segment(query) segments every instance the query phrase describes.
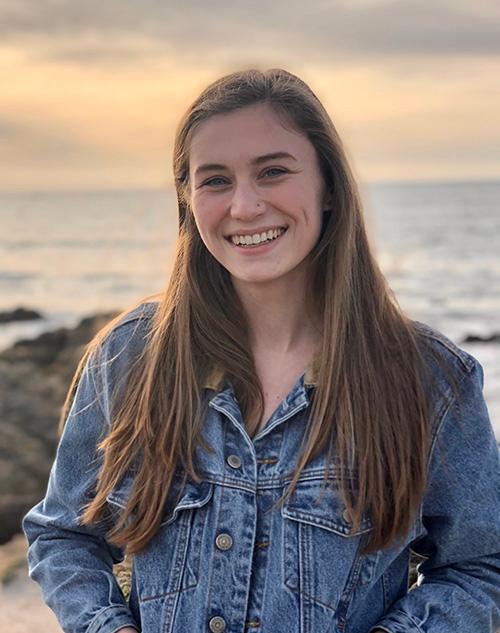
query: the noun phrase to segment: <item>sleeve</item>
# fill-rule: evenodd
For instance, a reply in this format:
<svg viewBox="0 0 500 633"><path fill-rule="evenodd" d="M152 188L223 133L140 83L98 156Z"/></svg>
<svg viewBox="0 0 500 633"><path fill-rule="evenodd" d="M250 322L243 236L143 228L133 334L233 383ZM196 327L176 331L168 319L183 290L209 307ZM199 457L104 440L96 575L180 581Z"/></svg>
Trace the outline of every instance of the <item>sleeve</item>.
<svg viewBox="0 0 500 633"><path fill-rule="evenodd" d="M452 401L442 417L431 453L429 467L429 484L422 505L422 522L425 530L422 538L413 543L412 549L427 558L418 567L419 576L417 586L394 604L391 609L370 631L381 630L390 633L493 633L500 630L500 481L499 451L482 392L484 371L475 359L473 370L461 381L458 399Z"/></svg>
<svg viewBox="0 0 500 633"><path fill-rule="evenodd" d="M92 356L81 374L51 471L45 497L24 516L22 526L29 544L28 553L29 576L41 586L44 601L54 612L64 633L114 633L123 627L130 626L139 629L113 574L112 565L124 559L123 551L107 543L104 537L104 525L88 527L80 524L79 518L83 505L90 500L90 494L95 484L99 468L96 446L105 434L109 424L106 395L98 381L98 361Z"/></svg>

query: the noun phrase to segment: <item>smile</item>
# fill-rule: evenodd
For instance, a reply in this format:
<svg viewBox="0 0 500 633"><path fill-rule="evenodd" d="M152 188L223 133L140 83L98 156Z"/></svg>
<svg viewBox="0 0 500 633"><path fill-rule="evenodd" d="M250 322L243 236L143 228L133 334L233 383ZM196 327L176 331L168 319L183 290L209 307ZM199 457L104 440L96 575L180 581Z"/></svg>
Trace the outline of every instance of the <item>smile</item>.
<svg viewBox="0 0 500 633"><path fill-rule="evenodd" d="M269 230L261 233L257 233L250 235L234 235L229 238L231 242L237 246L243 246L241 247L251 248L261 244L277 240L288 229L285 227L281 227Z"/></svg>

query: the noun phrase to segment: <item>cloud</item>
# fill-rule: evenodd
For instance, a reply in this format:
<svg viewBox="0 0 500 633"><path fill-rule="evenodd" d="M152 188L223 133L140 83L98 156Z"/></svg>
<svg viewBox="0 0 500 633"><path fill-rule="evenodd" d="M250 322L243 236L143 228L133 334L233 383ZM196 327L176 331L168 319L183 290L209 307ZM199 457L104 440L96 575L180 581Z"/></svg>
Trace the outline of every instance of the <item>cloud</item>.
<svg viewBox="0 0 500 633"><path fill-rule="evenodd" d="M189 102L213 79L237 68L283 66L305 79L324 103L362 168L372 177L415 177L484 174L498 174L498 118L500 93L491 83L500 66L500 6L496 0L396 0L293 0L255 4L244 0L168 0L118 0L77 2L65 0L0 0L0 84L4 87L0 108L0 158L5 166L0 178L0 187L80 186L163 183L170 170L170 143L177 120Z"/></svg>
<svg viewBox="0 0 500 633"><path fill-rule="evenodd" d="M303 0L272 2L260 5L243 0L172 0L168 3L157 0L107 0L89 0L77 3L72 0L4 0L0 6L0 37L6 41L37 41L46 56L79 64L126 63L149 56L173 53L190 63L202 60L204 64L271 59L330 63L369 56L500 55L500 9L495 0L394 0L390 1L358 0L318 0L304 4Z"/></svg>
<svg viewBox="0 0 500 633"><path fill-rule="evenodd" d="M13 121L5 119L0 119L0 143L6 143L16 141L20 135L22 135L26 130L25 126L18 122Z"/></svg>
<svg viewBox="0 0 500 633"><path fill-rule="evenodd" d="M0 120L0 157L5 165L17 160L32 164L43 162L45 164L59 164L69 161L73 163L92 161L102 157L102 152L96 147L77 138L69 131L64 131L57 127L52 122L44 121L36 122L18 118L3 116Z"/></svg>

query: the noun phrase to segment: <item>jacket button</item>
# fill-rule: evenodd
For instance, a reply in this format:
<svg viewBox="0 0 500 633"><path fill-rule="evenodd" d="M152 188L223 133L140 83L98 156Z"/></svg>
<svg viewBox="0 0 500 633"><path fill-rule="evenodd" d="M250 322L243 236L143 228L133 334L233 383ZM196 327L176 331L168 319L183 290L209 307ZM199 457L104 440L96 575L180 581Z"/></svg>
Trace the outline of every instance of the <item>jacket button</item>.
<svg viewBox="0 0 500 633"><path fill-rule="evenodd" d="M344 520L347 524L350 524L350 519L349 514L347 510L348 509L344 509L342 513L342 516Z"/></svg>
<svg viewBox="0 0 500 633"><path fill-rule="evenodd" d="M220 533L216 538L216 545L218 549L223 550L223 551L228 550L232 547L233 543L233 539L232 538L229 534L225 533Z"/></svg>
<svg viewBox="0 0 500 633"><path fill-rule="evenodd" d="M212 633L221 633L226 630L226 625L225 621L222 617L218 616L213 616L209 621L209 628Z"/></svg>
<svg viewBox="0 0 500 633"><path fill-rule="evenodd" d="M229 455L227 458L227 462L230 467L236 469L241 467L241 459L236 455Z"/></svg>

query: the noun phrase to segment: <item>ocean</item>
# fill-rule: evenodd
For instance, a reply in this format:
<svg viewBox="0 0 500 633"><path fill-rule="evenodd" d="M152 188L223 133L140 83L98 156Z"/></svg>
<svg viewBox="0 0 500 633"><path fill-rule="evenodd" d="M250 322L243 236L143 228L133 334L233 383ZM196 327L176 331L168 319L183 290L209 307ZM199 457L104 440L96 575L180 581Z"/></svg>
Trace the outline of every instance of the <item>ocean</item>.
<svg viewBox="0 0 500 633"><path fill-rule="evenodd" d="M121 190L65 193L0 193L0 312L21 306L42 311L44 320L0 325L0 350L21 338L29 338L62 325L73 326L84 316L99 312L124 309L142 297L163 290L168 278L177 229L176 193L171 190ZM484 392L496 434L500 440L500 343L463 343L467 334L484 336L500 332L500 181L494 182L421 183L403 184L380 183L361 187L366 219L374 253L398 301L407 314L438 329L477 359L483 367L485 375Z"/></svg>

